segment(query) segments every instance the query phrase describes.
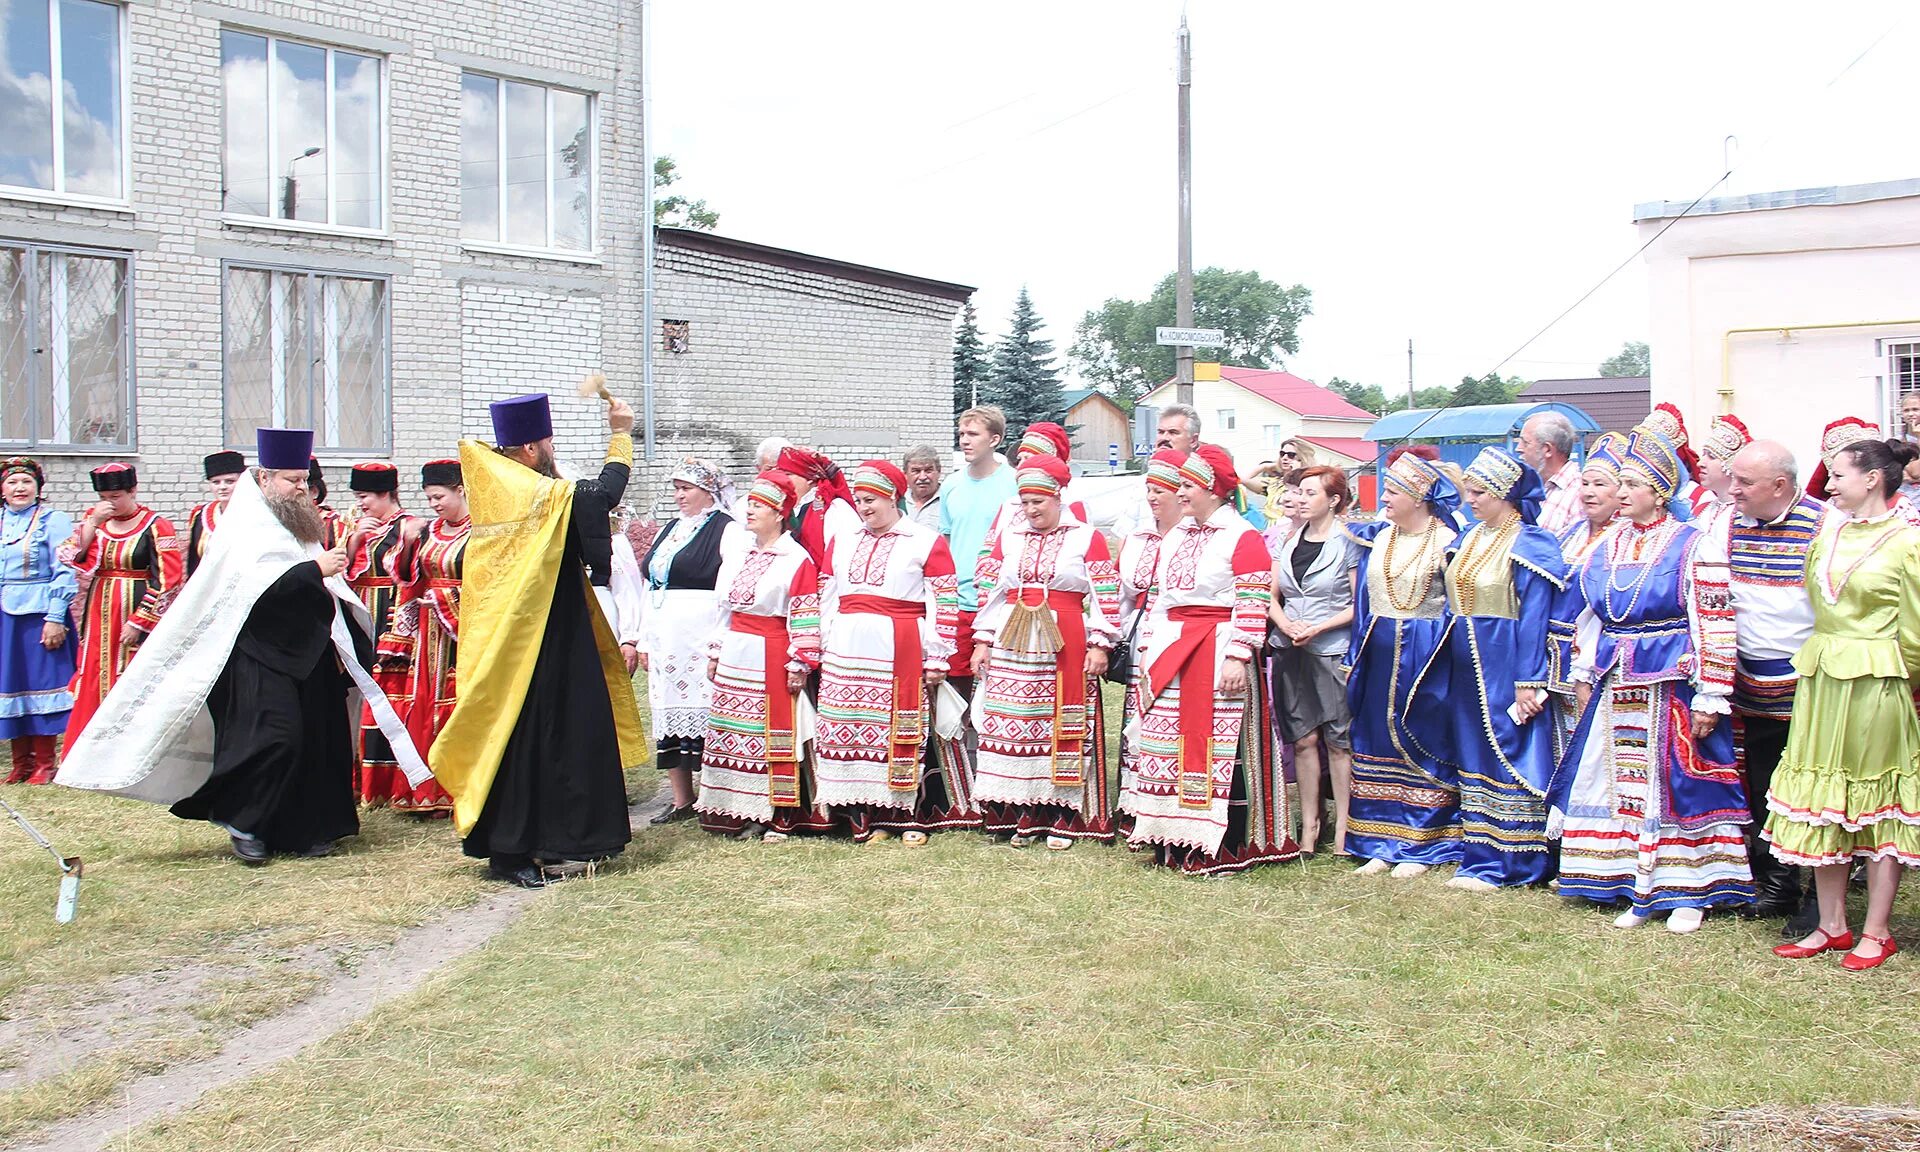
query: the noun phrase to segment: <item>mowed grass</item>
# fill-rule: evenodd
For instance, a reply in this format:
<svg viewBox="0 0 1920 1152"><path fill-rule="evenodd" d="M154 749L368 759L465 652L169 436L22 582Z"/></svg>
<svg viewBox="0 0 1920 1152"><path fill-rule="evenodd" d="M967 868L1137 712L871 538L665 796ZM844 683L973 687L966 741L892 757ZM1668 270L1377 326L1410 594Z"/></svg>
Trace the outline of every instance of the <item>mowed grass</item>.
<svg viewBox="0 0 1920 1152"><path fill-rule="evenodd" d="M287 1007L310 993L334 971L447 908L467 905L488 889L474 863L461 858L447 821L422 821L387 812L363 813L361 836L343 842L336 856L246 868L230 856L227 835L207 824L178 821L157 806L51 786L6 788L4 796L67 853L85 862L77 920L62 927L52 919L59 875L53 860L8 823L0 842L0 1033L0 1064L13 1072L0 1080L0 1136L83 1109L104 1098L128 1076L212 1051L221 1036ZM52 1037L62 1045L57 1051L41 1047Z"/></svg>
<svg viewBox="0 0 1920 1152"><path fill-rule="evenodd" d="M485 1148L496 1150L707 1149L1692 1148L1715 1110L1746 1105L1914 1101L1920 1093L1920 957L1854 976L1828 960L1792 964L1770 956L1777 925L1714 917L1696 937L1614 930L1606 911L1569 906L1543 890L1481 896L1442 888L1443 872L1413 881L1355 877L1331 859L1212 881L1179 878L1119 849L1014 850L969 834L941 835L926 849L835 842L733 843L680 824L641 839L614 870L552 890L516 927L425 986L281 1068L117 1140L117 1152L193 1152L210 1147L322 1150ZM1920 940L1915 897L1903 895L1895 929Z"/></svg>

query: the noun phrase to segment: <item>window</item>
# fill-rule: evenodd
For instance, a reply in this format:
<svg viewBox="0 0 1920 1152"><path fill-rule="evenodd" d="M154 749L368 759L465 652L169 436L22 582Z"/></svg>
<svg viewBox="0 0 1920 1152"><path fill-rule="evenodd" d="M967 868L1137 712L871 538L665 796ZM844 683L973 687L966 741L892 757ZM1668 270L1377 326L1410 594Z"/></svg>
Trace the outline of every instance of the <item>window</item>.
<svg viewBox="0 0 1920 1152"><path fill-rule="evenodd" d="M14 0L0 7L0 86L7 111L0 119L0 185L86 198L118 200L126 199L124 87L120 5L92 0ZM57 111L53 94L61 94Z"/></svg>
<svg viewBox="0 0 1920 1152"><path fill-rule="evenodd" d="M1903 403L1909 396L1920 395L1920 341L1888 342L1885 346L1888 359L1888 393L1892 399L1894 421L1886 426L1899 429L1906 436L1920 436L1920 428L1907 421L1902 415Z"/></svg>
<svg viewBox="0 0 1920 1152"><path fill-rule="evenodd" d="M384 157L381 62L377 57L226 29L221 39L225 121L223 211L235 215L377 231L384 226Z"/></svg>
<svg viewBox="0 0 1920 1152"><path fill-rule="evenodd" d="M1262 441L1266 449L1275 452L1286 438L1284 425L1270 424L1262 426Z"/></svg>
<svg viewBox="0 0 1920 1152"><path fill-rule="evenodd" d="M593 250L597 175L594 100L589 94L469 73L462 79L462 235L465 240L520 248L586 252Z"/></svg>
<svg viewBox="0 0 1920 1152"><path fill-rule="evenodd" d="M236 447L250 446L260 426L313 428L316 448L385 454L390 444L388 282L383 279L229 265L225 273L223 350L224 354L226 443Z"/></svg>
<svg viewBox="0 0 1920 1152"><path fill-rule="evenodd" d="M1215 426L1222 431L1232 431L1236 429L1236 414L1234 409L1221 409L1216 411L1216 419Z"/></svg>
<svg viewBox="0 0 1920 1152"><path fill-rule="evenodd" d="M0 245L0 442L22 446L74 447L92 444L131 448L130 391L129 261L125 255L33 246Z"/></svg>

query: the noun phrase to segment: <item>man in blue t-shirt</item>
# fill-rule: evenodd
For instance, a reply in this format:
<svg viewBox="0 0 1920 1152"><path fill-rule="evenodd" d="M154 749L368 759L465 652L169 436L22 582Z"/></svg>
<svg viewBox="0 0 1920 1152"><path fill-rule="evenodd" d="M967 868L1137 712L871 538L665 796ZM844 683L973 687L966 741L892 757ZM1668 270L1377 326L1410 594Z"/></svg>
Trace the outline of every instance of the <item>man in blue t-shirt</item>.
<svg viewBox="0 0 1920 1152"><path fill-rule="evenodd" d="M957 651L950 664L949 679L963 695L971 695L972 622L980 604L974 580L979 557L998 512L1016 495L1015 469L995 455L1005 433L1005 415L999 407L987 405L968 409L957 418L957 439L967 466L941 483L939 532L947 539L958 576L959 618Z"/></svg>

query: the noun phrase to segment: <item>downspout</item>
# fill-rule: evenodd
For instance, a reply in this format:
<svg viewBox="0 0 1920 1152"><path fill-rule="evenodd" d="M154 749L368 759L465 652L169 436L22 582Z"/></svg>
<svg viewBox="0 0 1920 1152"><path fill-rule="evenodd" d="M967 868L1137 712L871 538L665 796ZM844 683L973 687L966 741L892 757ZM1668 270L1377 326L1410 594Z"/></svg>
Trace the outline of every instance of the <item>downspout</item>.
<svg viewBox="0 0 1920 1152"><path fill-rule="evenodd" d="M1785 337L1797 331L1814 331L1885 327L1920 326L1920 319L1898 319L1885 321L1867 321L1758 326L1728 329L1723 335L1721 383L1718 391L1722 414L1732 413L1734 390L1731 379L1731 349L1733 337L1737 335L1768 333L1778 333Z"/></svg>

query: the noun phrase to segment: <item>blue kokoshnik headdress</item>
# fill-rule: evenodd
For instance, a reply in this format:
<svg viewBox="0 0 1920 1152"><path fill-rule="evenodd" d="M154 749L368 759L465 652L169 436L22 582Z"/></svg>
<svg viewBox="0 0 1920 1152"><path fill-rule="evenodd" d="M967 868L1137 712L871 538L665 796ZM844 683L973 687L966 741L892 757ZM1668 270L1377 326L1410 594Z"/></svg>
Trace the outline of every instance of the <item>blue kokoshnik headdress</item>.
<svg viewBox="0 0 1920 1152"><path fill-rule="evenodd" d="M1544 495L1544 486L1537 472L1508 450L1491 446L1484 449L1464 471L1466 476L1518 510L1525 524L1535 525Z"/></svg>

